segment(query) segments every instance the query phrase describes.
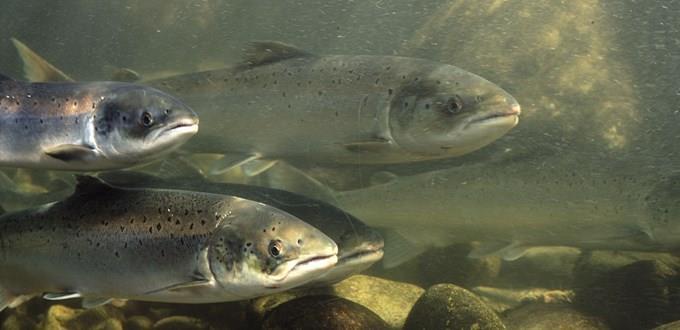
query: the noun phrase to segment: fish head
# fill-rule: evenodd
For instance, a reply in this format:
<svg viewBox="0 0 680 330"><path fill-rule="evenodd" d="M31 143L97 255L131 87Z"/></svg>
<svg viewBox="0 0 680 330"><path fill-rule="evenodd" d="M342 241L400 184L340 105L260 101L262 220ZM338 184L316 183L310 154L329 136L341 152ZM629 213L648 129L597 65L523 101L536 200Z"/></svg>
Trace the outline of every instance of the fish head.
<svg viewBox="0 0 680 330"><path fill-rule="evenodd" d="M383 255L384 242L383 238L378 231L359 222L355 222L348 220L346 225L338 231L330 232L321 226L316 227L329 235L337 244L339 248L338 259L337 264L329 271L308 284L307 286L326 286L340 281L350 276L365 270L378 261L382 259Z"/></svg>
<svg viewBox="0 0 680 330"><path fill-rule="evenodd" d="M216 216L223 217L216 231L211 237L208 249L208 258L211 271L218 285L231 295L247 298L283 291L308 282L323 274L336 264L338 248L334 241L317 229L296 217L276 208L260 203L236 197L230 197L217 209Z"/></svg>
<svg viewBox="0 0 680 330"><path fill-rule="evenodd" d="M395 92L390 104L389 122L390 134L395 143L414 154L424 154L439 158L462 155L480 148L503 136L518 123L520 108L518 103L512 96L496 85L476 75L451 65L440 65L422 79L411 80Z"/></svg>
<svg viewBox="0 0 680 330"><path fill-rule="evenodd" d="M133 84L116 83L101 99L96 105L95 114L92 121L95 141L98 147L107 159L123 163L138 163L153 160L177 148L197 133L199 120L194 111L177 99L167 94L152 88Z"/></svg>

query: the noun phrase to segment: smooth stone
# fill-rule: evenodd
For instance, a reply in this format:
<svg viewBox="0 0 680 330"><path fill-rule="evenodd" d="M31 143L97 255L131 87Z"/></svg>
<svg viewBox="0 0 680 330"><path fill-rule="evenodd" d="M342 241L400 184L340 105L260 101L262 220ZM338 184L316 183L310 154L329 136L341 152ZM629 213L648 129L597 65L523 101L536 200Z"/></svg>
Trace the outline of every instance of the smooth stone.
<svg viewBox="0 0 680 330"><path fill-rule="evenodd" d="M29 330L36 329L38 326L36 322L27 316L23 315L18 315L12 314L7 317L2 323L0 328L4 330Z"/></svg>
<svg viewBox="0 0 680 330"><path fill-rule="evenodd" d="M79 311L70 308L59 304L50 306L47 312L41 328L44 330L58 330L67 329L64 325L76 317Z"/></svg>
<svg viewBox="0 0 680 330"><path fill-rule="evenodd" d="M261 320L266 313L281 304L295 298L311 295L329 294L344 298L366 307L375 313L392 328L402 328L410 310L424 291L424 289L411 284L397 282L365 275L355 275L330 287L322 288L307 288L289 291L256 299L252 303L252 313ZM254 319L253 324L258 322Z"/></svg>
<svg viewBox="0 0 680 330"><path fill-rule="evenodd" d="M404 326L404 330L411 330L420 329L424 330L463 329L506 329L503 323L493 310L484 304L481 299L469 291L465 289L452 284L439 284L428 288L418 300L409 314Z"/></svg>
<svg viewBox="0 0 680 330"><path fill-rule="evenodd" d="M491 285L499 274L501 270L501 259L497 256L487 256L479 258L470 258L468 255L474 246L474 244L457 244L446 247L430 249L417 258L422 279L424 279L423 285L426 287L440 283L452 283L464 287L472 287L482 285Z"/></svg>
<svg viewBox="0 0 680 330"><path fill-rule="evenodd" d="M611 327L617 329L648 329L680 318L680 302L677 297L680 296L680 278L676 270L670 267L666 263L655 260L642 260L613 270L599 276L591 282L581 287L577 287L574 302L578 308L590 314L599 316L606 320Z"/></svg>
<svg viewBox="0 0 680 330"><path fill-rule="evenodd" d="M510 261L503 261L498 281L493 283L495 286L503 283L513 287L533 287L556 288L563 288L572 286L574 281L574 269L581 254L581 250L573 247L566 247L557 246L553 247L533 247L528 249L525 255L516 260Z"/></svg>
<svg viewBox="0 0 680 330"><path fill-rule="evenodd" d="M162 319L158 321L153 325L153 329L158 330L201 330L212 329L207 323L200 319L186 316L171 316Z"/></svg>
<svg viewBox="0 0 680 330"><path fill-rule="evenodd" d="M669 267L676 269L680 268L680 258L676 256L666 253L642 252L594 251L583 253L577 262L574 269L575 277L575 287L582 287L587 286L591 283L598 280L604 275L612 271L639 261L648 260L655 260L664 264Z"/></svg>
<svg viewBox="0 0 680 330"><path fill-rule="evenodd" d="M262 329L270 330L297 329L326 329L330 330L349 329L358 329L376 330L389 329L389 325L368 308L343 298L330 295L312 295L290 300L278 306L266 314Z"/></svg>
<svg viewBox="0 0 680 330"><path fill-rule="evenodd" d="M123 330L123 325L121 321L117 319L111 318L110 318L92 328L94 330Z"/></svg>
<svg viewBox="0 0 680 330"><path fill-rule="evenodd" d="M567 304L552 304L533 303L524 305L512 310L508 311L503 318L504 323L508 329L527 330L541 330L545 329L558 330L569 330L573 329L588 330L606 330L610 329L604 321L595 317L587 315L575 309L571 306Z"/></svg>
<svg viewBox="0 0 680 330"><path fill-rule="evenodd" d="M125 320L124 327L127 330L147 330L152 328L154 323L151 319L145 316L141 315L137 315L129 317Z"/></svg>
<svg viewBox="0 0 680 330"><path fill-rule="evenodd" d="M680 319L679 321L675 321L670 323L664 324L660 326L654 328L651 330L680 330Z"/></svg>

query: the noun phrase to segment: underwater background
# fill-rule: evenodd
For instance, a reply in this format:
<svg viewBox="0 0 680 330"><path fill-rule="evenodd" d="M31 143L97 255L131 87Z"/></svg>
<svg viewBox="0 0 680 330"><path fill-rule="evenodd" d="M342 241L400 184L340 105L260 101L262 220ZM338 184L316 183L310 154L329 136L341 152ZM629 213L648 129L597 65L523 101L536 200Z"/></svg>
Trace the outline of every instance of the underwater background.
<svg viewBox="0 0 680 330"><path fill-rule="evenodd" d="M663 196L653 216L670 225L665 239L680 242L680 31L680 1L591 0L575 1L542 0L536 1L469 0L369 1L200 1L162 0L100 2L71 0L56 2L29 0L3 2L0 6L0 69L8 76L23 80L23 69L10 38L17 38L77 80L107 80L117 68L129 68L148 78L219 68L241 61L245 47L250 41L271 40L292 44L314 54L399 55L452 64L486 78L514 96L522 108L519 124L502 138L468 155L435 161L385 165L351 165L295 164L336 192L370 187L376 173L390 172L399 178L451 168L492 165L501 172L505 163L517 165L507 176L520 180L557 181L550 173L574 173L586 177L595 172L597 182L630 181L629 187L653 185L654 196ZM406 263L387 269L379 263L362 275L337 284L335 289L318 289L316 293L330 294L277 313L268 313L296 293L241 302L210 305L179 305L132 302L82 311L76 302L57 305L38 300L1 313L3 328L128 329L201 329L286 328L287 321L273 318L329 310L339 296L360 304L337 307L338 329L389 327L424 328L611 329L647 329L680 319L680 258L671 251L636 252L581 250L570 247L535 249L519 260L507 261L497 256L469 259L470 245L461 243L447 247L438 245ZM46 173L7 169L8 176L42 193L53 188L39 187ZM428 298L435 307L441 295L461 302L451 308L412 307L419 298ZM30 196L4 204L0 187L0 205L10 210L48 202ZM614 183L602 196L610 201L637 192L618 190ZM477 306L472 316L461 317L465 306ZM364 312L386 321L363 321ZM529 184L516 192L519 197L533 188ZM565 205L582 205L570 200L556 200ZM430 217L434 211L422 209L422 217ZM482 202L493 206L497 201L490 197ZM427 319L451 321L437 324ZM197 160L198 167L210 167ZM444 197L443 203L457 203ZM541 172L547 166L553 172Z"/></svg>

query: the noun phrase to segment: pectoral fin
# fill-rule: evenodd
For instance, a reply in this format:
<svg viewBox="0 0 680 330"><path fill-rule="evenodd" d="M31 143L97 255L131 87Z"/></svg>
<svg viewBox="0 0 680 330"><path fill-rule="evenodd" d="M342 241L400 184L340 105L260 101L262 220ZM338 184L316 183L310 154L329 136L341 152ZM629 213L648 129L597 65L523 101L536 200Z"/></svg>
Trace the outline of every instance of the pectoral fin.
<svg viewBox="0 0 680 330"><path fill-rule="evenodd" d="M213 163L209 171L209 175L214 176L223 174L235 168L243 165L249 162L260 159L260 155L251 155L244 158L244 156L239 154L227 154Z"/></svg>
<svg viewBox="0 0 680 330"><path fill-rule="evenodd" d="M347 143L343 145L348 151L360 153L373 153L383 151L387 149L391 146L390 140L382 138L376 137L377 138Z"/></svg>
<svg viewBox="0 0 680 330"><path fill-rule="evenodd" d="M71 299L80 298L82 297L80 293L74 292L66 292L64 293L45 293L43 296L44 299L49 300L64 300Z"/></svg>
<svg viewBox="0 0 680 330"><path fill-rule="evenodd" d="M88 297L87 298L83 298L82 303L82 307L86 309L94 308L103 305L107 304L113 300L113 298Z"/></svg>
<svg viewBox="0 0 680 330"><path fill-rule="evenodd" d="M471 258L478 258L495 255L500 257L504 260L511 261L518 259L525 255L527 251L530 247L522 245L521 243L515 242L509 244L506 242L485 242L474 248L467 256Z"/></svg>
<svg viewBox="0 0 680 330"><path fill-rule="evenodd" d="M424 252L425 248L417 245L411 242L395 230L391 229L387 229L383 232L384 244L384 256L382 262L384 267L389 269L397 266L418 256Z"/></svg>
<svg viewBox="0 0 680 330"><path fill-rule="evenodd" d="M211 281L206 279L201 278L197 278L197 279L190 281L171 285L154 290L145 293L145 295L150 295L157 294L163 292L175 292L190 289L198 288L206 286L211 285Z"/></svg>
<svg viewBox="0 0 680 330"><path fill-rule="evenodd" d="M66 162L75 161L85 161L94 157L96 157L96 151L92 148L86 146L73 144L63 144L44 150L45 154L49 156Z"/></svg>

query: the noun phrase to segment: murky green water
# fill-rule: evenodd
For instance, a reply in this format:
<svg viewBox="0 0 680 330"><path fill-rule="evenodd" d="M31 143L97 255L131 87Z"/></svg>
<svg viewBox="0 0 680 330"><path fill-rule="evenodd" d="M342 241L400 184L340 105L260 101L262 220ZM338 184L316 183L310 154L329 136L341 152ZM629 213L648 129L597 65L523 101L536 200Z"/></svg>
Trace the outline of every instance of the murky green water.
<svg viewBox="0 0 680 330"><path fill-rule="evenodd" d="M483 328L543 328L648 329L677 320L680 259L674 253L680 245L680 132L680 1L499 1L431 0L419 1L120 1L108 3L70 0L52 4L38 1L8 1L0 5L0 73L23 80L23 65L9 38L17 38L75 80L110 80L118 68L130 68L146 80L192 72L217 69L240 63L251 41L281 41L316 55L354 55L403 56L450 64L484 77L512 95L522 107L518 125L491 144L462 156L403 163L360 164L310 157L262 157L279 163L261 163L217 173L219 155L181 153L183 161L165 161L134 169L161 176L259 185L282 189L328 201L382 232L386 256L360 276L313 292L333 295L277 305L304 293L293 292L247 301L202 305L120 302L82 311L78 300L48 302L38 299L2 312L3 328L91 329L206 328L228 329L331 326L338 328L377 328L381 319L391 327L468 329L476 322ZM350 124L383 120L366 114L374 99L356 77L361 76L391 96L393 91L384 75L386 65L349 68L326 66L330 88L314 78L297 78L298 70L246 74L235 88L223 87L224 97L213 97L206 91L231 77L203 76L168 91L193 106L210 108L214 114L201 121L199 132L212 131L202 138L219 146L224 135L237 144L248 136L273 136L312 151L315 141L325 142L324 130L343 126L310 110L345 109ZM7 168L4 187L0 187L0 205L9 212L66 198L75 183L72 173ZM347 150L361 152L366 160L381 149L362 132ZM271 106L270 112L257 112L259 128L247 125L250 107ZM415 70L404 74L404 80L419 80L428 74ZM309 117L286 114L304 107ZM220 117L219 108L240 115ZM353 76L336 78L337 69ZM432 288L435 283L455 284Z"/></svg>

